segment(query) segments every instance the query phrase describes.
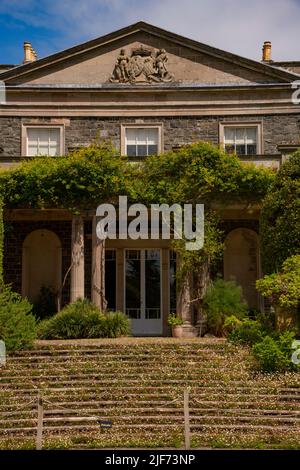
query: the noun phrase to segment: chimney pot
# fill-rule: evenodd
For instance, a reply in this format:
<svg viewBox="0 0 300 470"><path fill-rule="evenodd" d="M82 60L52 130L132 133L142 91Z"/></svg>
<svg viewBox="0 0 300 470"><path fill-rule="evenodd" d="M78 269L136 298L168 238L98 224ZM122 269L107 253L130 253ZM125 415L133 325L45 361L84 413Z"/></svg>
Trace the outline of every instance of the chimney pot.
<svg viewBox="0 0 300 470"><path fill-rule="evenodd" d="M32 62L36 60L37 59L37 55L32 46L30 42L25 41L24 44L24 58L23 62L24 64Z"/></svg>
<svg viewBox="0 0 300 470"><path fill-rule="evenodd" d="M271 41L265 41L263 45L262 54L262 61L265 62L272 62L271 57L271 51L272 45Z"/></svg>

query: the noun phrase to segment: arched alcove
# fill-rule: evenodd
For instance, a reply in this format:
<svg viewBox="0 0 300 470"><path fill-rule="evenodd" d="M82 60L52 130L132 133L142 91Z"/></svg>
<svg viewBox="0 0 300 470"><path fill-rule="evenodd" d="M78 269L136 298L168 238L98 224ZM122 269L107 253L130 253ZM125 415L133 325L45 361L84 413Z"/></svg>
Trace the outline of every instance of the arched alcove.
<svg viewBox="0 0 300 470"><path fill-rule="evenodd" d="M22 295L27 297L31 302L37 302L41 287L45 286L52 289L57 292L61 284L61 274L62 252L61 243L57 235L51 231L43 229L39 229L32 232L27 236L23 243L22 272Z"/></svg>
<svg viewBox="0 0 300 470"><path fill-rule="evenodd" d="M231 231L227 236L225 240L224 265L224 280L234 280L243 288L243 295L250 308L259 308L259 296L255 288L255 281L259 278L260 272L259 247L259 241L257 233L252 230L245 228L238 228Z"/></svg>

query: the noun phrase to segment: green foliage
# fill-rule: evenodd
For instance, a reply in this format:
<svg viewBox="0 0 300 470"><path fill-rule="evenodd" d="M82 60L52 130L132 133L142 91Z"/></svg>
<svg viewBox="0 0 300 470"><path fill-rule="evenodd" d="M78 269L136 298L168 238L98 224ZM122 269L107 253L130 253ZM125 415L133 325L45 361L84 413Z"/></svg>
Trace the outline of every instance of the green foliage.
<svg viewBox="0 0 300 470"><path fill-rule="evenodd" d="M60 312L51 318L40 323L38 331L38 334L41 339L71 339L88 338L115 337L128 334L129 330L129 321L125 315L119 312L113 313L103 314L96 306L86 299L80 300L68 305Z"/></svg>
<svg viewBox="0 0 300 470"><path fill-rule="evenodd" d="M208 330L218 336L222 335L224 326L225 318L233 315L239 319L243 318L246 314L247 306L242 297L242 292L241 287L237 285L234 281L225 281L221 279L217 279L209 288L204 298L203 305L207 316Z"/></svg>
<svg viewBox="0 0 300 470"><path fill-rule="evenodd" d="M226 335L230 334L235 330L241 325L242 321L234 315L232 315L230 316L225 318L223 329L224 334Z"/></svg>
<svg viewBox="0 0 300 470"><path fill-rule="evenodd" d="M0 199L0 286L4 285L3 284L3 259L4 241L4 232L3 213L3 203L1 197Z"/></svg>
<svg viewBox="0 0 300 470"><path fill-rule="evenodd" d="M279 305L280 307L291 308L297 308L300 300L300 254L286 259L283 264L281 272L268 275L256 282L256 286L260 293L265 297L270 297L273 305Z"/></svg>
<svg viewBox="0 0 300 470"><path fill-rule="evenodd" d="M252 348L252 354L255 359L257 368L264 372L282 372L291 370L299 370L299 365L294 365L291 359L293 350L292 349L292 343L294 338L294 334L290 332L286 332L279 336L277 340L269 336L265 336L261 341L255 344Z"/></svg>
<svg viewBox="0 0 300 470"><path fill-rule="evenodd" d="M205 202L209 204L217 200L223 202L230 200L245 200L250 201L259 200L264 196L274 177L273 173L269 169L258 168L253 165L245 164L235 155L229 155L218 147L204 142L199 142L194 144L182 147L178 152L168 152L158 156L149 157L146 161L144 167L144 179L139 181L141 194L145 194L143 198L156 203L168 202L172 203ZM148 184L144 185L146 180Z"/></svg>
<svg viewBox="0 0 300 470"><path fill-rule="evenodd" d="M85 209L96 206L103 201L110 201L126 191L126 168L123 159L116 155L114 150L106 145L101 146L94 144L88 148L77 151L67 157L57 158L37 158L32 161L23 163L17 167L0 173L0 192L3 196L4 201L8 207L31 207L40 208L55 207L68 209L75 211L81 208Z"/></svg>
<svg viewBox="0 0 300 470"><path fill-rule="evenodd" d="M122 336L128 336L130 333L130 321L124 313L120 312L106 312L104 323L101 323L99 331L99 335L109 338L116 338Z"/></svg>
<svg viewBox="0 0 300 470"><path fill-rule="evenodd" d="M5 342L7 351L12 352L17 350L31 347L36 335L36 322L34 317L31 313L32 306L26 299L22 299L20 295L14 292L7 286L2 286L0 294L0 339Z"/></svg>
<svg viewBox="0 0 300 470"><path fill-rule="evenodd" d="M176 314L172 313L168 315L168 325L172 327L179 326L183 324L183 322L182 318L178 317Z"/></svg>
<svg viewBox="0 0 300 470"><path fill-rule="evenodd" d="M51 316L55 314L57 310L56 301L56 295L54 291L50 288L45 286L41 286L40 293L37 302L33 306L33 313L38 320L42 320Z"/></svg>
<svg viewBox="0 0 300 470"><path fill-rule="evenodd" d="M273 184L270 188L263 202L263 206L261 216L261 232L262 254L263 268L265 273L269 274L280 270L284 260L296 254L300 254L300 149L295 154L291 156L287 162L283 164L276 176Z"/></svg>
<svg viewBox="0 0 300 470"><path fill-rule="evenodd" d="M262 340L262 339L266 334L260 322L256 320L252 320L247 318L234 328L230 334L229 339L234 343L239 344L252 345Z"/></svg>

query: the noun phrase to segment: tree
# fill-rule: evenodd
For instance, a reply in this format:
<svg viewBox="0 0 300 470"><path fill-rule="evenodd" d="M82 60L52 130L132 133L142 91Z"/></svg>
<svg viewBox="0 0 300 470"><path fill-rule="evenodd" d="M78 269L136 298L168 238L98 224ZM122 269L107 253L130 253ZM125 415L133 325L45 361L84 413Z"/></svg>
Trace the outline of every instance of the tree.
<svg viewBox="0 0 300 470"><path fill-rule="evenodd" d="M300 253L300 149L285 163L281 167L263 202L261 218L261 235L262 253L263 269L265 273L272 273L280 270L284 261L291 256Z"/></svg>
<svg viewBox="0 0 300 470"><path fill-rule="evenodd" d="M276 321L278 329L284 329L298 323L300 310L300 255L294 255L284 261L281 272L270 274L259 280L256 283L257 288L262 295L270 298L271 302L275 309L276 315Z"/></svg>

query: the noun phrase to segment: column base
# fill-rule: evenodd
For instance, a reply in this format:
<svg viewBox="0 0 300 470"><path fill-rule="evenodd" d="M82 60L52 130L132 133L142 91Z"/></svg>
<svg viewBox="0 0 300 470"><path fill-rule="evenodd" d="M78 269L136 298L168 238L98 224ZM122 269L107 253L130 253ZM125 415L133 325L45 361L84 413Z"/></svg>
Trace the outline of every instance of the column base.
<svg viewBox="0 0 300 470"><path fill-rule="evenodd" d="M187 321L182 325L183 332L182 337L183 338L191 338L196 337L198 336L198 332L197 328Z"/></svg>

